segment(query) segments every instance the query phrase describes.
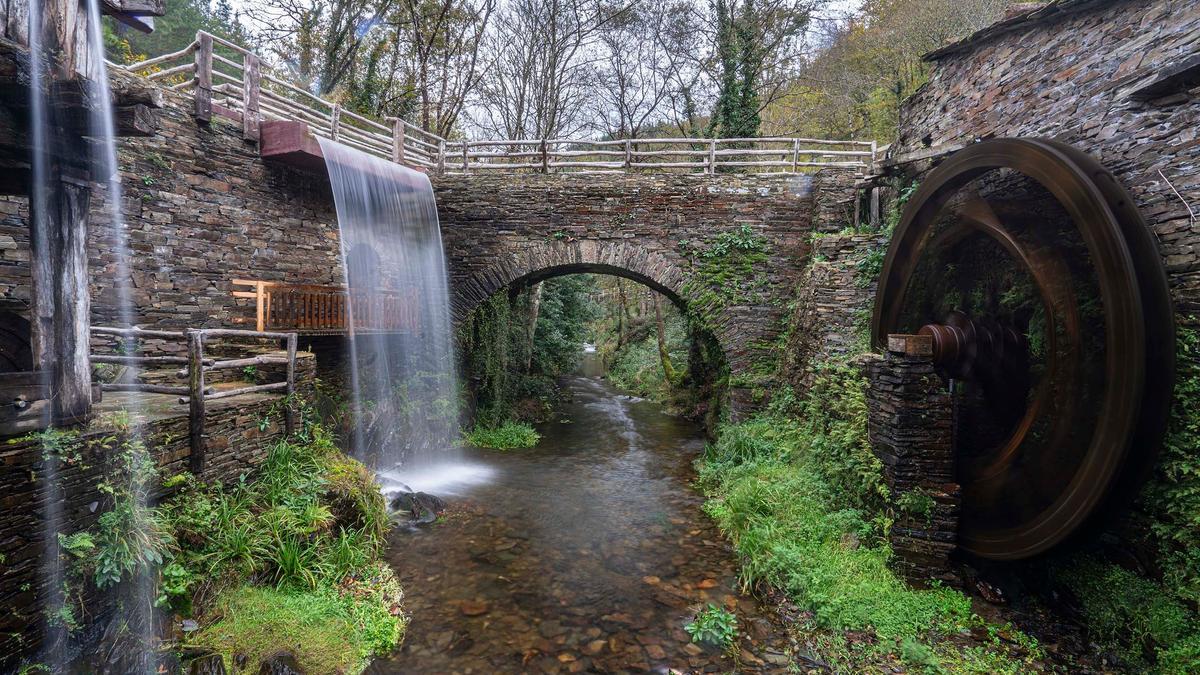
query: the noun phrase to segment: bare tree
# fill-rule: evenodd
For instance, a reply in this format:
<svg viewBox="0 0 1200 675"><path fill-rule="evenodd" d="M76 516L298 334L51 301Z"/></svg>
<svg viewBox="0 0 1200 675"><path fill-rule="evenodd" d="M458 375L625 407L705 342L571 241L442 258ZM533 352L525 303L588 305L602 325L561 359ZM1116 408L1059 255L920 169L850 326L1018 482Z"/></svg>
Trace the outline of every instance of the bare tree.
<svg viewBox="0 0 1200 675"><path fill-rule="evenodd" d="M644 1L625 7L612 7L617 13L598 34L599 57L595 70L595 95L593 101L595 107L597 128L611 138L637 138L646 127L663 119L671 99L672 87L684 60L683 52L669 49L660 37L669 21L671 7Z"/></svg>
<svg viewBox="0 0 1200 675"><path fill-rule="evenodd" d="M593 76L591 46L598 32L623 12L608 9L598 0L512 0L498 12L494 27L483 43L489 60L487 75L480 87L475 123L485 132L512 139L558 137L576 133L590 126L587 114Z"/></svg>

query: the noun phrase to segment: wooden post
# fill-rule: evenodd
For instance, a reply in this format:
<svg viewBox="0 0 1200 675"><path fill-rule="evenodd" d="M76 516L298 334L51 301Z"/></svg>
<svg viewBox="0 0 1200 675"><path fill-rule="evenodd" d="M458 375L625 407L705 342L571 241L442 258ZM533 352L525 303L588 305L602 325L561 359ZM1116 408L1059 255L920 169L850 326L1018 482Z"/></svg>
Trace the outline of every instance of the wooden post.
<svg viewBox="0 0 1200 675"><path fill-rule="evenodd" d="M261 331L265 331L265 310L264 283L256 280L255 285L256 311L256 330Z"/></svg>
<svg viewBox="0 0 1200 675"><path fill-rule="evenodd" d="M203 351L204 333L200 330L193 330L188 332L189 379L190 467L193 474L199 477L203 475L206 463L205 422L205 394L203 360Z"/></svg>
<svg viewBox="0 0 1200 675"><path fill-rule="evenodd" d="M548 145L546 139L543 138L540 142L540 146L542 169L543 173L549 173Z"/></svg>
<svg viewBox="0 0 1200 675"><path fill-rule="evenodd" d="M337 104L335 104L332 109L331 116L331 136L332 140L337 141L339 137L341 106Z"/></svg>
<svg viewBox="0 0 1200 675"><path fill-rule="evenodd" d="M624 168L627 172L631 168L632 158L632 141L629 139L625 139L624 148Z"/></svg>
<svg viewBox="0 0 1200 675"><path fill-rule="evenodd" d="M286 380L287 386L286 390L287 402L285 410L285 421L286 431L289 436L295 433L297 427L295 393L295 366L298 336L295 332L289 334L286 342L287 354L287 371Z"/></svg>
<svg viewBox="0 0 1200 675"><path fill-rule="evenodd" d="M440 138L438 146L437 173L440 174L445 174L446 154L446 141Z"/></svg>
<svg viewBox="0 0 1200 675"><path fill-rule="evenodd" d="M257 143L260 139L260 111L259 107L260 91L260 61L256 55L247 53L243 59L243 138Z"/></svg>
<svg viewBox="0 0 1200 675"><path fill-rule="evenodd" d="M706 171L710 175L715 173L716 161L716 139L710 139L708 159Z"/></svg>
<svg viewBox="0 0 1200 675"><path fill-rule="evenodd" d="M793 139L793 144L792 173L796 173L798 169L798 161L800 150L800 143L799 139Z"/></svg>
<svg viewBox="0 0 1200 675"><path fill-rule="evenodd" d="M463 172L468 174L469 170L469 164L468 143L465 139L462 142L462 153Z"/></svg>
<svg viewBox="0 0 1200 675"><path fill-rule="evenodd" d="M873 140L871 143L871 157L869 165L869 174L874 175L876 171L876 164L877 142Z"/></svg>
<svg viewBox="0 0 1200 675"><path fill-rule="evenodd" d="M194 116L199 122L210 123L212 115L212 74L213 52L213 40L212 36L200 30L196 35L197 46L194 56L196 85L194 96Z"/></svg>
<svg viewBox="0 0 1200 675"><path fill-rule="evenodd" d="M405 142L405 122L401 119L395 119L393 122L393 135L392 158L394 162L402 164L404 161L405 150L404 146Z"/></svg>
<svg viewBox="0 0 1200 675"><path fill-rule="evenodd" d="M54 420L62 422L74 421L88 414L92 402L89 334L90 330L90 298L88 278L87 235L91 185L86 178L67 175L56 165L45 188L44 200L31 198L31 278L33 295L32 320L32 345L35 369L46 373L49 379Z"/></svg>

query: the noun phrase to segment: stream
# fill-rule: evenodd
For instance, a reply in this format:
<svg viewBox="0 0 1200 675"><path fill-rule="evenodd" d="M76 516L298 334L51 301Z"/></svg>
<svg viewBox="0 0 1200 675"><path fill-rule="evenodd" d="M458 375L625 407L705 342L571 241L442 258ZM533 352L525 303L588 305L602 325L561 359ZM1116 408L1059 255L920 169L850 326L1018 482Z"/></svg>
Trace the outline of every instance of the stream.
<svg viewBox="0 0 1200 675"><path fill-rule="evenodd" d="M588 358L582 374L562 381L564 395L555 420L538 427L544 437L536 448L506 452L466 449L465 465L452 475L413 479L413 487L445 498L447 508L441 520L427 528L398 528L390 535L388 556L405 588L405 606L412 619L402 648L371 666L372 673L666 672L777 672L787 665L785 633L755 599L738 593L736 560L729 545L701 509L703 499L692 486L694 461L705 445L699 426L665 414L657 404L623 394L595 375L595 363ZM724 606L738 615L739 647L734 657L692 643L683 626L707 603Z"/></svg>

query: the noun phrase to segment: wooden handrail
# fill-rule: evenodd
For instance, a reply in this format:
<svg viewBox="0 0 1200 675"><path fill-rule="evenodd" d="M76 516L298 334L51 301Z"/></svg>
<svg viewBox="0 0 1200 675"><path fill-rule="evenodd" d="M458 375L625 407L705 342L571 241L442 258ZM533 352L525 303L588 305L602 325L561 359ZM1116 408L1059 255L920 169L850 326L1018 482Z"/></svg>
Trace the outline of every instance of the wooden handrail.
<svg viewBox="0 0 1200 675"><path fill-rule="evenodd" d="M91 354L92 362L128 365L157 365L186 363L185 367L175 373L177 377L187 377L188 385L167 385L138 382L102 384L101 390L180 395L179 402L189 406L190 469L197 475L203 474L206 462L205 424L206 402L255 392L284 391L288 398L285 408L285 424L288 435L296 429L297 413L291 397L295 391L295 367L298 339L296 332L275 332L217 328L180 331L147 330L136 327L125 328L96 326L91 328L92 335L111 337L148 337L186 341L188 356L147 356L132 354L105 355ZM205 386L205 372L258 364L287 366L284 381L223 390ZM218 361L206 357L204 352L205 342L210 338L269 340L284 341L286 349L286 357L260 355L253 357Z"/></svg>
<svg viewBox="0 0 1200 675"><path fill-rule="evenodd" d="M216 113L241 123L245 140L258 142L262 119L305 121L314 135L333 139L389 161L436 173L455 172L533 170L543 172L570 170L594 171L683 170L714 174L722 168L740 168L761 171L795 173L807 168L846 167L873 174L879 157L876 142L788 137L736 138L647 138L600 140L560 138L532 139L449 140L398 118L373 119L344 109L338 104L262 70L260 58L246 49L205 31L198 31L194 42L183 50L120 67L128 71L155 70L148 77L161 82L189 72L192 78L169 86L173 89L194 88L196 119L206 122ZM666 148L685 146L689 149L653 151L653 147ZM227 96L218 103L213 100L214 92ZM229 82L214 86L214 76ZM214 52L215 47L227 50L225 56ZM224 70L214 72L214 62Z"/></svg>
<svg viewBox="0 0 1200 675"><path fill-rule="evenodd" d="M259 280L233 279L231 284L252 289L231 291L232 297L255 300L255 330L279 329L326 333L383 332L410 332L420 327L415 292L389 289L375 289L352 292L341 286L289 283Z"/></svg>

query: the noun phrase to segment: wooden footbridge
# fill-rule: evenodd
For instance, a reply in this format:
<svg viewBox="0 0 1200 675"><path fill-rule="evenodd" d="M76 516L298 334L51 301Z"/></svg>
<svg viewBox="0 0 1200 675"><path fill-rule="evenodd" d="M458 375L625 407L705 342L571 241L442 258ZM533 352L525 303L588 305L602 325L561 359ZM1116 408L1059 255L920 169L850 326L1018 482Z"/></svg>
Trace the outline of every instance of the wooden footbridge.
<svg viewBox="0 0 1200 675"><path fill-rule="evenodd" d="M875 171L878 149L875 142L787 137L743 138L639 138L594 140L573 138L450 140L398 118L375 119L350 111L271 73L254 53L202 30L186 48L118 68L142 75L175 91L190 91L194 97L194 117L206 123L216 115L241 125L244 139L259 144L262 157L308 169L325 171L316 136L328 138L373 155L432 174L501 171L561 172L566 171L609 172L693 172L711 174L721 171L801 173L824 167L851 167L869 175Z"/></svg>

